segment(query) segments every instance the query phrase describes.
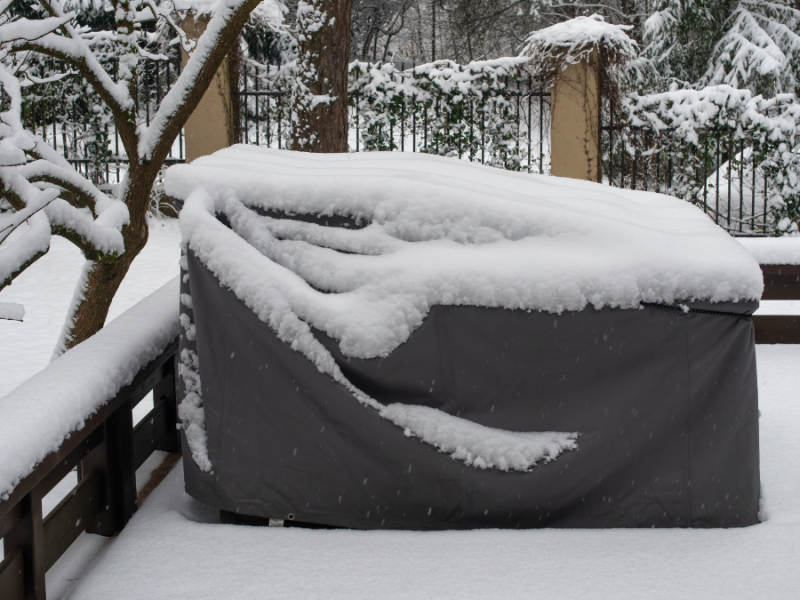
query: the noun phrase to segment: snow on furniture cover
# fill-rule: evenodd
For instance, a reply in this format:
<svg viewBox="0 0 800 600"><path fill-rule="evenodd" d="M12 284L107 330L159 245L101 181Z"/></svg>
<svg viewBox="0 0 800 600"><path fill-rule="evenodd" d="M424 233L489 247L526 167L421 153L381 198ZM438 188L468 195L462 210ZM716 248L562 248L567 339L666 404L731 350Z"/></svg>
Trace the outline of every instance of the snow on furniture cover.
<svg viewBox="0 0 800 600"><path fill-rule="evenodd" d="M752 315L762 291L761 271L751 255L692 205L664 195L621 190L587 182L517 173L421 154L382 153L319 155L236 146L167 171L166 192L185 203L181 216L184 247L181 305L181 418L187 457L184 462L188 494L213 507L246 515L358 528L428 529L494 527L742 526L758 522L759 482L757 390Z"/></svg>

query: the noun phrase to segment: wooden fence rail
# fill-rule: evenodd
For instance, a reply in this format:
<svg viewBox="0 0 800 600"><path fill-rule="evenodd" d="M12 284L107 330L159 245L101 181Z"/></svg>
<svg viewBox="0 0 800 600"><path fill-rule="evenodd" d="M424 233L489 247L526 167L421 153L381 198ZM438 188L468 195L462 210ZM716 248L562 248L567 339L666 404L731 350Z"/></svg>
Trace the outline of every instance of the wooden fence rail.
<svg viewBox="0 0 800 600"><path fill-rule="evenodd" d="M17 485L6 500L0 501L0 536L3 540L5 557L0 564L0 600L46 600L45 574L83 531L108 536L122 529L136 510L136 471L155 450L175 452L180 450L180 437L177 428L177 342L176 338L164 352L141 370L133 381L89 418L81 430L73 432L58 449L50 454L24 479ZM76 467L80 483L46 517L42 513L42 498ZM152 390L154 398L154 408L134 428L132 410Z"/></svg>
<svg viewBox="0 0 800 600"><path fill-rule="evenodd" d="M757 344L800 344L800 315L755 315L753 318L755 330L755 340ZM761 300L800 300L800 265L761 265L765 287Z"/></svg>

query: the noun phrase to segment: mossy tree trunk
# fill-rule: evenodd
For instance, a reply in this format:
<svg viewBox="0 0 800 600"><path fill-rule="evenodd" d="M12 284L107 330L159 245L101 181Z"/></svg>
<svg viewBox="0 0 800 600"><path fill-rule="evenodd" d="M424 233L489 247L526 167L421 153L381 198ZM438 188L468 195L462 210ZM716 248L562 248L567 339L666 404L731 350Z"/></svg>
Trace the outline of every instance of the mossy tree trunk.
<svg viewBox="0 0 800 600"><path fill-rule="evenodd" d="M324 153L339 153L348 151L348 130L347 91L352 0L303 0L299 3L297 21L299 48L297 86L294 99L292 149L297 150Z"/></svg>

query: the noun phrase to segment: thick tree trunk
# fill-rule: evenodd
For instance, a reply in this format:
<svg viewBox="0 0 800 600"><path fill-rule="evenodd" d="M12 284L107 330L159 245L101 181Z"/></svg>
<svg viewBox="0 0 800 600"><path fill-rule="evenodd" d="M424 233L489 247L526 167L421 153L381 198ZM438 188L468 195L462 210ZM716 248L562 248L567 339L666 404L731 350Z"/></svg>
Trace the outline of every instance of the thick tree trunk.
<svg viewBox="0 0 800 600"><path fill-rule="evenodd" d="M92 264L86 281L80 282L86 286L82 297L79 301L71 319L66 324L56 351L69 349L92 336L104 326L111 303L132 263L147 243L148 231L146 216L150 193L158 171L149 165L131 170L128 190L123 199L128 206L131 219L130 223L122 231L126 251L113 263L96 262Z"/></svg>
<svg viewBox="0 0 800 600"><path fill-rule="evenodd" d="M295 95L294 111L296 118L292 147L296 150L324 153L348 152L347 136L347 90L352 0L302 0L298 7L299 56L298 61L298 89Z"/></svg>

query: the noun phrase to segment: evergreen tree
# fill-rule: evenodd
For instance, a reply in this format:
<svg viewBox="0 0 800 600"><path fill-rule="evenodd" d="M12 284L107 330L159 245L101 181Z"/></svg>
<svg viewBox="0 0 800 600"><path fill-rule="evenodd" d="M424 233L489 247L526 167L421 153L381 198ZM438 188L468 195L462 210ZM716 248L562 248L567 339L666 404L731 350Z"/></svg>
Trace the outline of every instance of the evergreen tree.
<svg viewBox="0 0 800 600"><path fill-rule="evenodd" d="M645 23L645 47L643 55L653 68L657 78L656 87L664 88L674 81L683 86L699 87L722 83L769 96L779 93L796 93L800 74L800 12L792 0L667 0L662 9L654 13Z"/></svg>

